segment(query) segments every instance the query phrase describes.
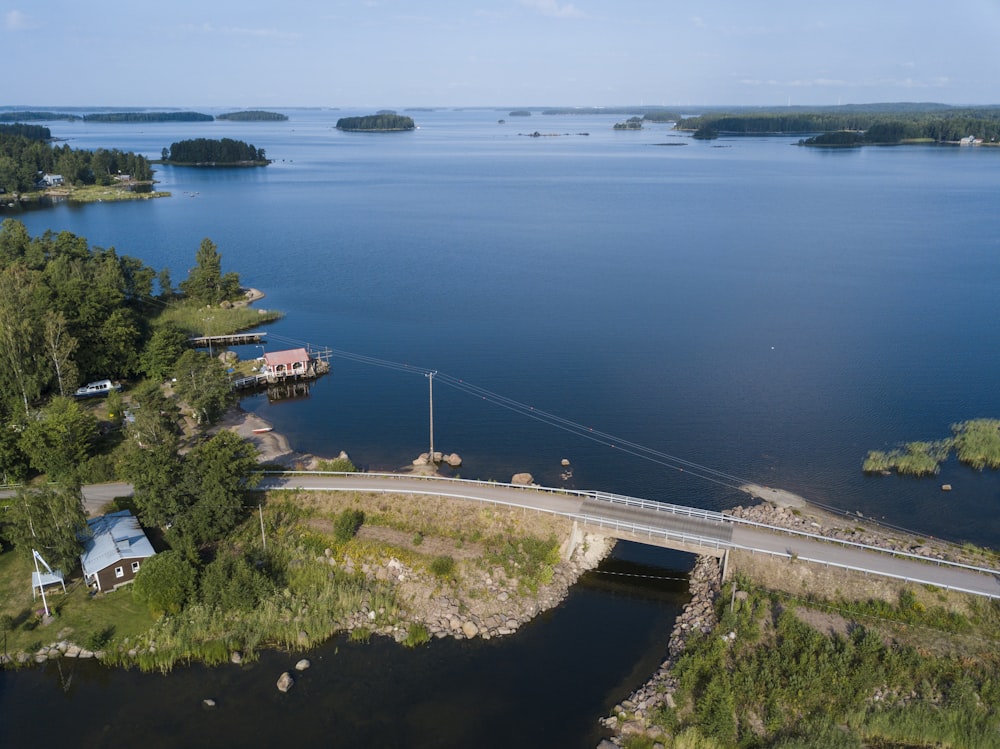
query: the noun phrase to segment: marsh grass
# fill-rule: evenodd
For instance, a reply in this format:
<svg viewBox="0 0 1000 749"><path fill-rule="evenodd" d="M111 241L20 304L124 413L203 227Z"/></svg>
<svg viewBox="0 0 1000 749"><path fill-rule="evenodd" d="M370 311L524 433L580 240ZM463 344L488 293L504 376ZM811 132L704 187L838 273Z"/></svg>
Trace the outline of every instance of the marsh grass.
<svg viewBox="0 0 1000 749"><path fill-rule="evenodd" d="M1000 469L1000 419L975 419L951 425L952 436L946 439L928 442L910 442L897 449L886 451L870 451L863 462L862 468L865 473L884 473L892 471L905 475L924 476L937 474L941 464L954 452L959 461L977 470L987 468Z"/></svg>
<svg viewBox="0 0 1000 749"><path fill-rule="evenodd" d="M246 306L234 306L227 308L216 306L207 307L203 305L182 302L171 304L154 320L154 326L160 326L170 322L193 336L210 335L227 335L251 329L281 318L282 313L272 310L263 310Z"/></svg>

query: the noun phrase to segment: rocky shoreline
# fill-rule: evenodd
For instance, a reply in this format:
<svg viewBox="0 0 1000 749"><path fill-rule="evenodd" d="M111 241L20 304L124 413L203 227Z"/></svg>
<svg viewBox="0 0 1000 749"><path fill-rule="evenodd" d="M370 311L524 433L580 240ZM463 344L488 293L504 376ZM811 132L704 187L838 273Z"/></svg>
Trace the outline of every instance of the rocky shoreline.
<svg viewBox="0 0 1000 749"><path fill-rule="evenodd" d="M369 582L389 583L395 588L400 609L389 623L384 623L386 611L373 606L371 596L365 595L358 610L345 619L336 622L331 636L362 630L370 634L390 637L399 643L406 641L412 625L423 625L431 638L488 639L510 635L542 613L560 604L582 574L597 567L614 547L615 539L594 534L574 532L575 544L568 540L563 549L563 560L553 567L551 580L534 591L525 591L516 578L509 578L500 566L468 575L452 586L426 571L410 566L393 557L379 563L345 556L339 560L329 548L316 561L351 574L362 573ZM86 649L74 643L61 631L58 640L35 651L0 654L0 665L23 666L61 658L102 659L106 653ZM133 648L123 652L131 662L155 648L152 644L148 650ZM308 645L308 638L304 632L300 634L300 645ZM243 658L237 650L232 655L235 663Z"/></svg>
<svg viewBox="0 0 1000 749"><path fill-rule="evenodd" d="M677 618L669 640L667 656L655 673L626 699L614 707L610 715L601 720L602 725L615 731L614 736L601 742L597 749L610 749L621 746L627 736L644 735L656 741L664 735L662 729L649 723L649 716L662 705L674 706L673 695L678 685L672 674L672 668L682 654L688 639L696 633L710 634L718 623L715 613L715 603L721 591L721 570L718 559L712 556L699 556L691 573L690 584L691 598Z"/></svg>

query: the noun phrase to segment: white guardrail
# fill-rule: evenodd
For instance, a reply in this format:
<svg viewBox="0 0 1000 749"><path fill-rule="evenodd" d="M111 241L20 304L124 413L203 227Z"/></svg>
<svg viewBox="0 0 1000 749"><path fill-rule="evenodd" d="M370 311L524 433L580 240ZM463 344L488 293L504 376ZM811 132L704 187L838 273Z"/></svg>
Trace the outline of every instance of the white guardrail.
<svg viewBox="0 0 1000 749"><path fill-rule="evenodd" d="M266 476L332 476L346 478L362 477L413 481L425 481L436 484L448 483L498 488L595 500L615 505L634 507L666 514L679 515L725 524L750 526L771 532L859 549L941 566L1000 576L1000 570L982 567L876 546L776 526L736 517L719 512L597 491L572 490L534 485L522 485L499 482L412 474L372 473L360 472L350 473L311 471L264 471ZM599 521L606 527L618 527L640 535L656 535L718 549L727 548L787 556L788 552L773 552L650 526L547 509L484 497L438 490L419 493L438 495L542 511L595 523ZM897 576L836 563L809 559L799 556L803 560L892 577Z"/></svg>

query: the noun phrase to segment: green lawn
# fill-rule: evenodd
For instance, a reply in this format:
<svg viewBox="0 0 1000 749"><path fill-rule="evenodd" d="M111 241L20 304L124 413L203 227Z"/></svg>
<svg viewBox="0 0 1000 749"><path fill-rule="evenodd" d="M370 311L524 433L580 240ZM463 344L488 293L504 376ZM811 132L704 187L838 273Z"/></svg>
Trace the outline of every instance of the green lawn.
<svg viewBox="0 0 1000 749"><path fill-rule="evenodd" d="M46 626L40 623L43 607L41 598L32 601L31 588L31 573L34 567L29 559L11 550L0 553L0 616L9 615L13 621L12 629L7 633L7 648L9 652L34 650L38 647L66 639L85 647L102 633L116 637L133 635L148 630L152 623L148 610L134 601L129 586L112 593L90 596L78 570L66 580L67 594L63 594L59 586L46 588L46 596L50 610L55 616L55 620Z"/></svg>

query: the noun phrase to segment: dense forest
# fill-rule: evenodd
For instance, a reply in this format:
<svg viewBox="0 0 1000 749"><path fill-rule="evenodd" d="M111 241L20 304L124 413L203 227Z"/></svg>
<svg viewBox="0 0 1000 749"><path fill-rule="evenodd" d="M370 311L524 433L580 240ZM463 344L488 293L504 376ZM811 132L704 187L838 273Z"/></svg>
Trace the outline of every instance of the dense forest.
<svg viewBox="0 0 1000 749"><path fill-rule="evenodd" d="M616 130L642 130L643 118L638 116L634 116L623 122L617 122L612 128Z"/></svg>
<svg viewBox="0 0 1000 749"><path fill-rule="evenodd" d="M264 165L268 163L264 149L259 149L245 142L227 138L217 140L204 138L199 138L172 143L170 147L162 149L162 160L166 163L192 165L210 165L215 166L238 165Z"/></svg>
<svg viewBox="0 0 1000 749"><path fill-rule="evenodd" d="M85 114L82 119L87 122L118 123L184 122L209 122L215 120L211 115L188 111L184 112L121 112Z"/></svg>
<svg viewBox="0 0 1000 749"><path fill-rule="evenodd" d="M103 378L132 380L147 376L159 382L169 376L187 347L188 333L176 326L157 322L164 312L186 301L199 307L218 305L241 295L238 274L221 272L221 258L214 244L206 238L195 255L196 264L175 292L166 269L157 272L140 261L115 250L89 246L86 239L67 232L48 232L31 238L22 222L7 218L0 226L0 483L25 479L34 470L50 473L57 464L50 451L72 452L64 440L56 439L49 452L40 449L45 440L28 444L22 434L34 434L31 425L50 416L60 422L66 414L49 414L50 403L72 395L79 384ZM200 382L190 400L196 402L211 390ZM215 413L218 406L206 401L200 408L207 417ZM223 370L223 397L230 393ZM57 408L73 410L61 401Z"/></svg>
<svg viewBox="0 0 1000 749"><path fill-rule="evenodd" d="M240 121L284 121L288 120L288 116L280 113L258 110L247 110L221 114L215 118L219 120Z"/></svg>
<svg viewBox="0 0 1000 749"><path fill-rule="evenodd" d="M152 168L144 157L131 152L101 149L93 151L70 148L68 145L54 146L47 142L22 135L10 135L0 132L0 187L9 192L25 192L34 190L41 173L60 174L66 183L74 185L111 184L121 175L127 175L138 181L148 181L152 179Z"/></svg>
<svg viewBox="0 0 1000 749"><path fill-rule="evenodd" d="M31 140L46 141L51 139L51 132L49 128L43 126L27 124L16 122L12 124L0 124L0 135L17 135L22 136Z"/></svg>
<svg viewBox="0 0 1000 749"><path fill-rule="evenodd" d="M335 126L338 130L349 131L378 132L393 131L404 131L416 129L414 121L411 117L395 114L378 114L369 116L340 118Z"/></svg>
<svg viewBox="0 0 1000 749"><path fill-rule="evenodd" d="M712 137L717 134L745 135L827 133L850 131L861 134L855 137L837 136L838 145L846 145L848 141L859 144L891 144L914 140L928 140L941 143L954 142L970 135L988 142L1000 139L1000 108L991 108L959 109L908 110L889 112L857 108L811 112L776 112L745 114L709 114L678 120L677 129L695 131L697 137Z"/></svg>
<svg viewBox="0 0 1000 749"><path fill-rule="evenodd" d="M29 111L22 110L18 111L0 111L0 122L20 122L43 121L53 121L58 120L73 121L80 120L81 116L65 113L60 113L45 111Z"/></svg>

